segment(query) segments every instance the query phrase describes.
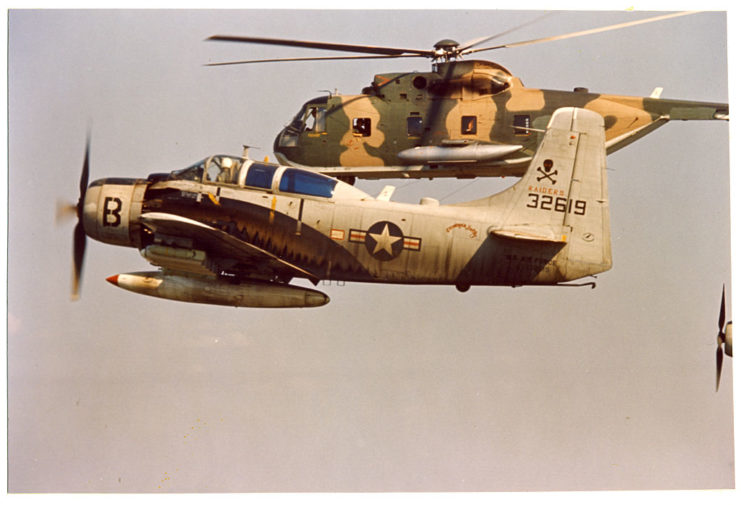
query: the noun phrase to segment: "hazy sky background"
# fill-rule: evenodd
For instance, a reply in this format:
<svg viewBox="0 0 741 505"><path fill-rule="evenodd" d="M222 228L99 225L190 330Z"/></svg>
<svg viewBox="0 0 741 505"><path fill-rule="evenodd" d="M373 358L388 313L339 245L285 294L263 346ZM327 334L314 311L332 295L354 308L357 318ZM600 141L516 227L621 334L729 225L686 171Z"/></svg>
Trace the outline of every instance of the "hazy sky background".
<svg viewBox="0 0 741 505"><path fill-rule="evenodd" d="M86 133L92 132L91 180L109 176L139 177L180 168L213 153L240 153L242 144L254 145L253 157L270 156L273 138L307 100L328 89L357 94L378 73L430 68L424 59L359 62L319 62L208 68L202 64L221 60L313 55L309 50L203 42L216 33L425 48L446 37L464 41L508 30L538 17L538 12L488 11L13 11L9 13L8 471L11 492L490 491L730 488L734 483L731 359L726 359L720 391L715 393L715 336L721 287L730 284L729 124L725 122L673 122L608 158L614 267L597 279L597 289L475 287L463 295L452 288L353 284L320 286L333 300L320 309L267 310L201 306L134 295L104 282L108 275L151 268L137 251L89 241L80 302L69 302L73 222L55 224L57 200L76 201ZM614 32L479 55L504 65L527 86L647 96L659 85L664 97L727 102L726 15L703 13ZM427 195L452 203L492 194L515 180L359 181L360 188L374 194L386 184L398 185L394 200L415 202ZM556 14L512 33L501 42L525 40L633 20L654 13L574 12Z"/></svg>

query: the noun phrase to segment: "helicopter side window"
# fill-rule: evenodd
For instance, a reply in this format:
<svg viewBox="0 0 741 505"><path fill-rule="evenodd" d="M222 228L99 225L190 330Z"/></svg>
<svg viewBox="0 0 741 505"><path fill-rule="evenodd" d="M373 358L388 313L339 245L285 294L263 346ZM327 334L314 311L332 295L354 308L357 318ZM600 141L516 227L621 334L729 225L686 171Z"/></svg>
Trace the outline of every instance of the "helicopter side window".
<svg viewBox="0 0 741 505"><path fill-rule="evenodd" d="M526 136L530 135L531 120L530 115L515 115L513 123L515 135Z"/></svg>
<svg viewBox="0 0 741 505"><path fill-rule="evenodd" d="M461 133L467 135L475 135L477 132L477 116L461 116Z"/></svg>
<svg viewBox="0 0 741 505"><path fill-rule="evenodd" d="M337 181L322 175L297 169L289 168L283 173L278 190L285 192L296 193L329 198L332 196Z"/></svg>
<svg viewBox="0 0 741 505"><path fill-rule="evenodd" d="M409 137L421 137L423 130L423 122L422 117L413 115L407 118L407 132Z"/></svg>
<svg viewBox="0 0 741 505"><path fill-rule="evenodd" d="M255 187L267 189L271 189L274 174L278 166L253 162L249 169L245 181L245 185Z"/></svg>
<svg viewBox="0 0 741 505"><path fill-rule="evenodd" d="M371 118L353 118L353 135L357 136L368 137L371 135Z"/></svg>

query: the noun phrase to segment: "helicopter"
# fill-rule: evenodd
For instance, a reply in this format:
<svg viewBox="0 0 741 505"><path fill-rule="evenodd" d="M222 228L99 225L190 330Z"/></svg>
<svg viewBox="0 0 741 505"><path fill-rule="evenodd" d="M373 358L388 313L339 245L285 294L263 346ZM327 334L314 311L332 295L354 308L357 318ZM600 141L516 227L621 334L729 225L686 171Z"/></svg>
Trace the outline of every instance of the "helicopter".
<svg viewBox="0 0 741 505"><path fill-rule="evenodd" d="M300 167L315 167L319 172L352 182L356 179L503 176L522 176L544 135L544 129L554 111L562 107L579 107L598 112L605 120L607 153L615 152L673 120L729 120L729 105L724 103L663 99L659 87L648 97L623 96L594 93L581 86L568 91L525 88L521 80L500 64L482 60L462 60L463 56L480 52L566 39L689 15L695 12L678 12L588 30L518 42L480 47L500 35L479 38L462 44L450 39L441 40L429 50L225 35L213 35L206 40L214 41L274 45L360 53L364 56L339 56L230 61L207 64L216 66L271 62L409 58L422 57L433 60L430 72L411 71L375 75L372 82L357 95L331 93L305 102L293 119L275 138L273 149L279 163Z"/></svg>
<svg viewBox="0 0 741 505"><path fill-rule="evenodd" d="M242 307L320 307L330 301L322 291L289 283L295 278L311 282L328 281L454 286L463 293L473 285L579 285L570 282L609 270L612 265L607 188L604 122L599 113L579 108L561 108L553 114L541 143L524 177L505 190L483 199L447 205L428 197L416 204L392 202L393 187L387 186L376 198L349 184L310 170L255 161L243 156L213 155L192 165L169 173L153 173L145 179L107 178L88 183L90 168L88 139L80 182L80 197L75 207L73 300L78 298L87 237L109 244L136 248L158 271L123 273L106 278L111 284L136 293L178 301Z"/></svg>

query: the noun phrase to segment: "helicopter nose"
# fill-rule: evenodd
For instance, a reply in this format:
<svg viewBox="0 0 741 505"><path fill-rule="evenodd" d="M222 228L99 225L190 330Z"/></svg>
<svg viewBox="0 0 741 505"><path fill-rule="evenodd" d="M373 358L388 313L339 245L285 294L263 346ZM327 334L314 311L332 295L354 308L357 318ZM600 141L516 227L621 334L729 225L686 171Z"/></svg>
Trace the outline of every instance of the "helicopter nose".
<svg viewBox="0 0 741 505"><path fill-rule="evenodd" d="M289 125L284 128L276 137L274 143L274 152L279 159L284 160L291 160L296 161L297 149L299 145L299 137L300 131L295 128L295 126ZM281 163L285 163L285 161L281 161Z"/></svg>
<svg viewBox="0 0 741 505"><path fill-rule="evenodd" d="M284 128L276 137L274 141L273 151L280 164L285 165L291 165L291 152L294 151L297 144L297 140L295 135L293 132L289 132L287 128Z"/></svg>
<svg viewBox="0 0 741 505"><path fill-rule="evenodd" d="M284 132L285 132L285 128L278 133L279 134L275 137L273 145L273 150L276 155L280 152L280 139Z"/></svg>

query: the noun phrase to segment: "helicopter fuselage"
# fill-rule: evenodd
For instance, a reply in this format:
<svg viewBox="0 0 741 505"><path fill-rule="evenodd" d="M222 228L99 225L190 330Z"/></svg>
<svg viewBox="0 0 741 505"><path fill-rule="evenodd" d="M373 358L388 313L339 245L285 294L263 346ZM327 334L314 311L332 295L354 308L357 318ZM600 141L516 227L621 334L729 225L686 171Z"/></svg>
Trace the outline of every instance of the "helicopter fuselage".
<svg viewBox="0 0 741 505"><path fill-rule="evenodd" d="M274 150L281 163L312 167L362 167L424 165L432 169L447 168L456 176L481 175L481 168L487 168L486 175L521 175L542 139L543 132L554 111L562 107L577 107L595 111L604 117L608 154L624 147L671 120L728 119L728 104L600 94L582 88L566 91L527 88L504 67L486 60L440 62L429 72L379 74L360 95L333 94L307 101L294 119L275 139ZM464 153L460 148L487 145L512 148L479 150L479 154Z"/></svg>

